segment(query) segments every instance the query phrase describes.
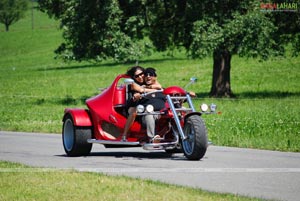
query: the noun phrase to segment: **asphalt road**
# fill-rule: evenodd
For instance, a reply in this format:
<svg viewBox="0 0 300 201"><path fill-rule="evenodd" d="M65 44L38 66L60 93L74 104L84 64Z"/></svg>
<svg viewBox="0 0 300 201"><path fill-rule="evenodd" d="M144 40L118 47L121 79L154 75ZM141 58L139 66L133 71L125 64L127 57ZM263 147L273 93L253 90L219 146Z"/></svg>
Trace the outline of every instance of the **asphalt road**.
<svg viewBox="0 0 300 201"><path fill-rule="evenodd" d="M63 148L61 140L61 135L50 134L21 133L0 131L0 160L17 162L33 166L52 168L69 168L84 171L101 172L114 175L118 174L151 179L169 183L200 188L206 190L218 192L225 192L261 198L280 200L289 200L294 201L300 199L300 153L292 153L246 149L212 146L210 146L204 158L199 161L190 161L186 160L183 154L176 154L172 156L160 151L149 152L139 148L105 149L103 145L94 144L91 155L84 157L66 157Z"/></svg>

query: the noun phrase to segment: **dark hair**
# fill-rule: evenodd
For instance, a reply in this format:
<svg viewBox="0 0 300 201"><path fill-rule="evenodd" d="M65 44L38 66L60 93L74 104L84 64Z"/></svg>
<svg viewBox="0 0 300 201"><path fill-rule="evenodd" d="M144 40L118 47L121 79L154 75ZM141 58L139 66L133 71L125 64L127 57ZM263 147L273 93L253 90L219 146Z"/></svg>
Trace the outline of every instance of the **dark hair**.
<svg viewBox="0 0 300 201"><path fill-rule="evenodd" d="M146 68L144 72L145 76L148 74L150 74L154 76L154 77L158 76L156 74L156 70L154 68L150 67L149 67L147 68Z"/></svg>
<svg viewBox="0 0 300 201"><path fill-rule="evenodd" d="M143 67L139 66L134 66L130 68L129 68L126 73L126 74L132 78L134 78L135 72L138 70L140 70L144 72L145 70Z"/></svg>

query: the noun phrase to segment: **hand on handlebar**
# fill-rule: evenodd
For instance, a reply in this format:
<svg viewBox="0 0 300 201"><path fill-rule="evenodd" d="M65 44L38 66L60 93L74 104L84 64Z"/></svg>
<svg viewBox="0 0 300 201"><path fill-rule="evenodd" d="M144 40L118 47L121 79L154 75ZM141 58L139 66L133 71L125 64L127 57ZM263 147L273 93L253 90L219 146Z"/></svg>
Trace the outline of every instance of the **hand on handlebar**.
<svg viewBox="0 0 300 201"><path fill-rule="evenodd" d="M133 100L140 100L142 98L142 94L140 93L134 93L133 96Z"/></svg>
<svg viewBox="0 0 300 201"><path fill-rule="evenodd" d="M191 97L196 97L196 93L192 91L188 92Z"/></svg>

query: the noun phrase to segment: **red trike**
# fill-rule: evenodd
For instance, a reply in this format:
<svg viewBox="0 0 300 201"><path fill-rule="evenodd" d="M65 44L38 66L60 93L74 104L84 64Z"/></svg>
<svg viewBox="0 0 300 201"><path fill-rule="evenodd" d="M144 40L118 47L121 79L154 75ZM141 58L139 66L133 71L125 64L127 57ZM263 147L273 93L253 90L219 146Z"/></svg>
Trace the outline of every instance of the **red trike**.
<svg viewBox="0 0 300 201"><path fill-rule="evenodd" d="M203 111L197 112L194 107L190 95L183 88L176 86L167 87L162 91L166 98L165 107L159 111L151 111L151 107L137 106L138 110L138 116L130 129L128 136L127 141L122 141L121 137L126 121L126 109L125 105L129 96L128 89L128 85L134 81L126 75L118 75L110 86L102 91L99 95L86 100L87 109L69 108L65 109L63 120L62 136L64 149L68 156L77 156L88 155L91 151L93 143L103 144L106 148L113 147L125 147L140 146L147 150L164 150L169 153L178 152L183 152L187 159L192 160L199 160L205 155L208 145L206 125L201 117L203 113L211 113L215 112L215 105L203 105ZM152 143L145 141L145 137L147 137L146 130L139 117L148 114L153 114L161 116L156 123L156 133L161 137L158 143ZM191 78L191 83L196 80ZM143 94L146 96L150 94Z"/></svg>

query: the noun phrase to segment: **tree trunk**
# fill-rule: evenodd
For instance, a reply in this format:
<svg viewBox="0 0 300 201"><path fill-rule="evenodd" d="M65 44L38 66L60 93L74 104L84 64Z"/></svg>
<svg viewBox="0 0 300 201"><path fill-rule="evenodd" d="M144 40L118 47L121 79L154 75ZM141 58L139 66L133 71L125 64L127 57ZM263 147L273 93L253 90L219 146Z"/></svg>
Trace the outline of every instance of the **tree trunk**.
<svg viewBox="0 0 300 201"><path fill-rule="evenodd" d="M212 85L210 93L211 98L212 97L234 97L234 95L232 91L231 92L230 77L231 59L231 55L229 51L227 50L216 50L213 55L214 62L213 63L213 74Z"/></svg>
<svg viewBox="0 0 300 201"><path fill-rule="evenodd" d="M7 32L9 31L9 24L5 24L6 33Z"/></svg>

